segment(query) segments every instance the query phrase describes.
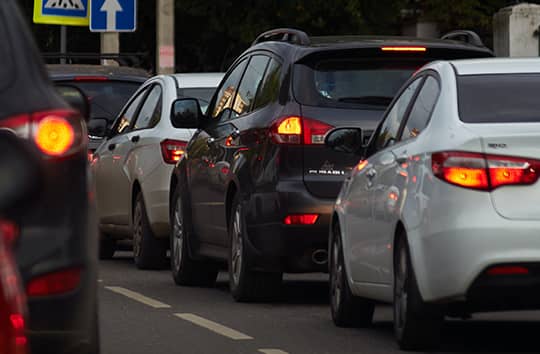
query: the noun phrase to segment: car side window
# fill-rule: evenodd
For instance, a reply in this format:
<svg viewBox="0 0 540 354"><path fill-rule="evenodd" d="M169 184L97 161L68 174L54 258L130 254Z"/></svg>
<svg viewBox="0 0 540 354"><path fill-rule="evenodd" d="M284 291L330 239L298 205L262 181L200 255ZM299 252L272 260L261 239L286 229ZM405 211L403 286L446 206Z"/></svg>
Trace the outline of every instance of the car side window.
<svg viewBox="0 0 540 354"><path fill-rule="evenodd" d="M380 128L374 142L374 152L378 151L394 144L398 139L399 130L404 117L418 87L423 79L423 77L415 80L406 87L401 93L400 97L395 101L393 106L388 112L382 125Z"/></svg>
<svg viewBox="0 0 540 354"><path fill-rule="evenodd" d="M421 133L427 125L429 121L439 95L440 89L437 79L432 76L428 76L421 89L413 105L402 134L402 140L406 140L415 137Z"/></svg>
<svg viewBox="0 0 540 354"><path fill-rule="evenodd" d="M281 65L276 59L271 59L266 71L265 75L262 81L254 102L252 110L255 110L263 107L278 99L281 81L280 82L281 74Z"/></svg>
<svg viewBox="0 0 540 354"><path fill-rule="evenodd" d="M147 96L145 101L140 110L132 130L144 129L147 128L151 128L155 126L159 121L161 116L162 106L162 89L160 85L155 85L151 90Z"/></svg>
<svg viewBox="0 0 540 354"><path fill-rule="evenodd" d="M218 89L211 106L209 107L207 112L209 120L215 122L226 120L229 118L237 93L239 84L245 69L248 60L244 60L232 70L223 83Z"/></svg>
<svg viewBox="0 0 540 354"><path fill-rule="evenodd" d="M233 112L230 118L234 118L250 112L257 92L270 59L268 56L260 55L254 55L251 59L244 74L238 90L233 107Z"/></svg>
<svg viewBox="0 0 540 354"><path fill-rule="evenodd" d="M138 111L138 109L142 100L145 96L147 89L144 89L137 94L136 98L131 101L116 120L113 126L112 131L112 135L118 135L128 132L135 115Z"/></svg>

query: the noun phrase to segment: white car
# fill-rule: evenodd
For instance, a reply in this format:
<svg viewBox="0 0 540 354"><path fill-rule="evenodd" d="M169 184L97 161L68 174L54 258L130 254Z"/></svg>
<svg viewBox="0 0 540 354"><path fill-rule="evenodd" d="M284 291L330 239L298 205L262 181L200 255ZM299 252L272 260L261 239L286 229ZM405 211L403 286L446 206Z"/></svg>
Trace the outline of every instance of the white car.
<svg viewBox="0 0 540 354"><path fill-rule="evenodd" d="M207 103L224 75L220 73L158 75L148 80L130 99L116 119L105 140L95 152L91 166L95 182L100 231L100 257L104 259L111 258L115 252L117 239L133 239L134 261L138 268L145 269L161 268L166 265L166 255L169 237L169 188L172 169L183 153L185 147L193 134L193 130L177 128L174 120L173 104L179 98L192 97Z"/></svg>
<svg viewBox="0 0 540 354"><path fill-rule="evenodd" d="M394 100L366 147L361 148L361 132L356 128L341 128L330 132L326 138L327 145L341 151L356 153L363 157L344 184L336 203L330 235L330 285L332 317L337 326L366 326L371 324L375 300L393 303L395 334L401 349L418 349L437 344L444 316L466 317L475 312L534 309L540 308L540 105L540 59L483 59L432 63L424 67L409 80Z"/></svg>

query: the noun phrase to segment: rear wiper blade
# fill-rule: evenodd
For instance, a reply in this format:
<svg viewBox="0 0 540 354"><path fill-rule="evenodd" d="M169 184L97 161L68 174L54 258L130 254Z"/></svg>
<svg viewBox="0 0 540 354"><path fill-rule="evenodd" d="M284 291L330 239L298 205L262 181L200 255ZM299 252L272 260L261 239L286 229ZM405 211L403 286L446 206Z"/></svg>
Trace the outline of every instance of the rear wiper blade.
<svg viewBox="0 0 540 354"><path fill-rule="evenodd" d="M386 106L390 104L393 98L392 97L384 96L360 96L358 97L342 97L337 100L340 102L352 103L365 104L378 105L382 105Z"/></svg>

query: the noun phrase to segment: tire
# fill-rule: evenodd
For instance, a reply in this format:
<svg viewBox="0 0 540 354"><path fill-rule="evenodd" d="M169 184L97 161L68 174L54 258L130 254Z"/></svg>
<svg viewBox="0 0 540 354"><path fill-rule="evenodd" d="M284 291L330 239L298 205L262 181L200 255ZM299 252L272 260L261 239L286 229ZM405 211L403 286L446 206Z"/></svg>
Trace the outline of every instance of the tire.
<svg viewBox="0 0 540 354"><path fill-rule="evenodd" d="M366 327L371 326L375 307L374 303L366 299L355 296L351 292L345 267L342 243L342 238L339 225L334 225L330 253L330 289L331 311L333 321L336 326L341 327Z"/></svg>
<svg viewBox="0 0 540 354"><path fill-rule="evenodd" d="M232 209L229 225L229 237L230 241L228 266L229 270L229 282L231 294L235 301L240 302L247 302L259 300L273 300L280 294L282 279L282 273L258 272L251 269L252 262L246 246L245 245L247 229L245 223L244 215L242 206L237 196L235 196L232 205Z"/></svg>
<svg viewBox="0 0 540 354"><path fill-rule="evenodd" d="M394 319L394 334L401 350L423 350L436 348L439 344L441 331L444 320L444 310L439 306L425 303L422 298L419 290L410 258L410 254L405 233L403 231L398 237L395 245L394 272L395 276L394 285L394 301L393 305Z"/></svg>
<svg viewBox="0 0 540 354"><path fill-rule="evenodd" d="M103 235L100 235L99 244L99 259L102 260L108 260L112 259L115 253L116 249L116 240L113 239L106 235L101 234Z"/></svg>
<svg viewBox="0 0 540 354"><path fill-rule="evenodd" d="M149 224L143 199L142 194L138 193L136 197L136 204L134 209L133 222L133 252L135 265L140 269L162 269L166 267L166 244L161 240L155 238Z"/></svg>
<svg viewBox="0 0 540 354"><path fill-rule="evenodd" d="M192 259L189 253L189 247L188 243L193 234L193 227L189 214L185 208L185 203L178 186L174 192L171 204L171 232L170 241L171 269L173 280L177 285L192 286L214 286L218 273L218 266L208 261L200 261Z"/></svg>

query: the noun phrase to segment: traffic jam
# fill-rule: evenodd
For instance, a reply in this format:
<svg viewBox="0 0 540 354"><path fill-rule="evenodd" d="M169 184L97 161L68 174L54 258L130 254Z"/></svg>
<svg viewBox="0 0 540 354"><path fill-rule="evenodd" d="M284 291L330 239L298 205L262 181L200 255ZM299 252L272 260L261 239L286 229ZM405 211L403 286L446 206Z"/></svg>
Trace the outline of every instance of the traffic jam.
<svg viewBox="0 0 540 354"><path fill-rule="evenodd" d="M154 74L133 67L90 64L45 64L15 0L0 2L0 132L0 252L0 354L60 353L391 353L403 351L471 352L539 352L535 336L540 307L540 144L540 58L497 58L474 31L454 30L437 39L397 36L312 36L298 29L282 28L261 32L224 72Z"/></svg>

